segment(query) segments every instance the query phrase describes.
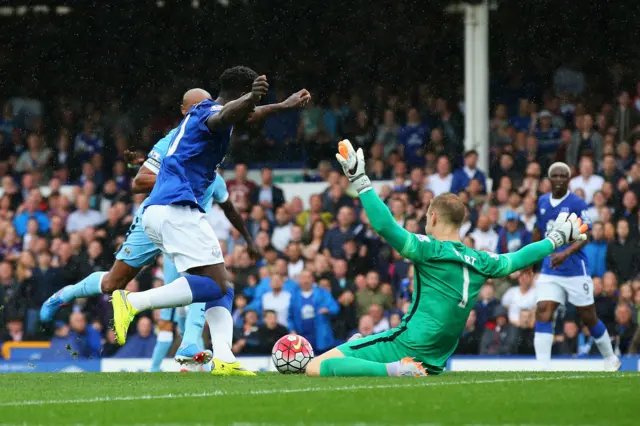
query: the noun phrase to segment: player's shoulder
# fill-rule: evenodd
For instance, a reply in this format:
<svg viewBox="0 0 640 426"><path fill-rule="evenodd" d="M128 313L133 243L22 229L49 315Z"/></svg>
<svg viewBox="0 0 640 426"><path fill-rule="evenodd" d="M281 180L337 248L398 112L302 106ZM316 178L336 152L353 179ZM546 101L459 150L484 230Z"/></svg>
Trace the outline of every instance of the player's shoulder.
<svg viewBox="0 0 640 426"><path fill-rule="evenodd" d="M575 193L571 192L564 201L564 203L581 209L586 208L587 204L586 203L582 198L575 194Z"/></svg>
<svg viewBox="0 0 640 426"><path fill-rule="evenodd" d="M542 194L538 199L538 206L548 205L550 203L550 199L551 193L544 193L546 194Z"/></svg>
<svg viewBox="0 0 640 426"><path fill-rule="evenodd" d="M188 113L193 114L199 115L204 114L208 114L212 112L217 112L222 109L222 105L221 105L210 99L205 99L198 103L192 106Z"/></svg>

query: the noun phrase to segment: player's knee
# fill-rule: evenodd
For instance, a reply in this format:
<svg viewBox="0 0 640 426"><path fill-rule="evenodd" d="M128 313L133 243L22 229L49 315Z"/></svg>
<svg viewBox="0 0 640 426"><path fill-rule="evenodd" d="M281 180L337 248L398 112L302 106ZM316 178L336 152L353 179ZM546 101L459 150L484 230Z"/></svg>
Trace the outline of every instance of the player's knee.
<svg viewBox="0 0 640 426"><path fill-rule="evenodd" d="M173 329L173 325L171 321L161 320L159 320L158 323L158 329L161 331L166 331L171 332Z"/></svg>
<svg viewBox="0 0 640 426"><path fill-rule="evenodd" d="M317 358L314 358L309 362L305 371L306 376L313 377L319 376L320 374L320 368L321 360Z"/></svg>
<svg viewBox="0 0 640 426"><path fill-rule="evenodd" d="M121 289L121 288L118 281L113 279L112 275L110 273L106 273L102 279L101 284L101 290L103 294L110 294L117 290Z"/></svg>
<svg viewBox="0 0 640 426"><path fill-rule="evenodd" d="M541 302L537 304L536 315L536 320L543 322L548 322L552 320L554 311L554 307L552 303L546 302Z"/></svg>

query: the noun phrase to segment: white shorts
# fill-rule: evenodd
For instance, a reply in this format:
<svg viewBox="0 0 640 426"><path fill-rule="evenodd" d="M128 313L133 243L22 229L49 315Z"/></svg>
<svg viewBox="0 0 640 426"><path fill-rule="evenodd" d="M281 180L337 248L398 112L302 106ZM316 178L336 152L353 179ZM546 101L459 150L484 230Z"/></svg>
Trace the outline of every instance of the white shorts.
<svg viewBox="0 0 640 426"><path fill-rule="evenodd" d="M142 217L142 222L145 232L151 241L171 259L180 274L194 267L225 263L220 244L205 214L198 210L187 206L171 205L153 205L147 207Z"/></svg>
<svg viewBox="0 0 640 426"><path fill-rule="evenodd" d="M536 296L536 301L553 301L564 305L567 300L572 304L578 307L594 305L594 293L593 282L590 276L579 276L569 277L540 274L535 284Z"/></svg>

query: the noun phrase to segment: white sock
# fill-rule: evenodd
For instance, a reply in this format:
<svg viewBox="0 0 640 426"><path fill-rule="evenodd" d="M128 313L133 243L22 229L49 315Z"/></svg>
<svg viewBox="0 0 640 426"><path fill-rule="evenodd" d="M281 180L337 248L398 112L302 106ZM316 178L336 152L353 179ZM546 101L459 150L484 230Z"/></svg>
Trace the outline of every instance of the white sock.
<svg viewBox="0 0 640 426"><path fill-rule="evenodd" d="M594 340L598 348L601 355L605 358L610 357L614 355L614 351L612 345L609 333L605 330L604 334L598 338Z"/></svg>
<svg viewBox="0 0 640 426"><path fill-rule="evenodd" d="M141 292L129 293L127 297L132 306L140 311L151 309L166 308L189 305L193 300L191 289L186 278L180 277L171 283L160 287Z"/></svg>
<svg viewBox="0 0 640 426"><path fill-rule="evenodd" d="M553 334L536 332L534 335L534 344L536 359L540 365L544 369L549 369L550 367L552 344L553 346Z"/></svg>
<svg viewBox="0 0 640 426"><path fill-rule="evenodd" d="M210 329L211 339L214 357L219 359L227 363L232 363L236 362L236 358L231 349L232 345L233 331L233 319L230 312L225 307L211 307L205 313L205 317Z"/></svg>

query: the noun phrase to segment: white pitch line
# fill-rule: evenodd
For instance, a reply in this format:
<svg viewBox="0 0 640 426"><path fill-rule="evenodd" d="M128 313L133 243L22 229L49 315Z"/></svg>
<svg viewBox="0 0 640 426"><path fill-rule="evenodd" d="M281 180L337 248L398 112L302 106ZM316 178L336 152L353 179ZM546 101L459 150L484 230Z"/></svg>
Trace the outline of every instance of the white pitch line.
<svg viewBox="0 0 640 426"><path fill-rule="evenodd" d="M0 402L0 407L25 406L60 405L110 402L156 400L226 396L238 396L282 394L314 392L331 392L403 388L419 388L464 385L541 381L575 380L584 379L617 378L624 377L612 374L606 375L577 375L557 377L532 377L499 379L441 382L429 382L427 378L418 383L371 385L356 385L332 387L314 387L287 389L274 389L239 391L238 392L217 390L208 392L180 394L148 395L112 396L72 399L46 400L29 400L5 402Z"/></svg>

